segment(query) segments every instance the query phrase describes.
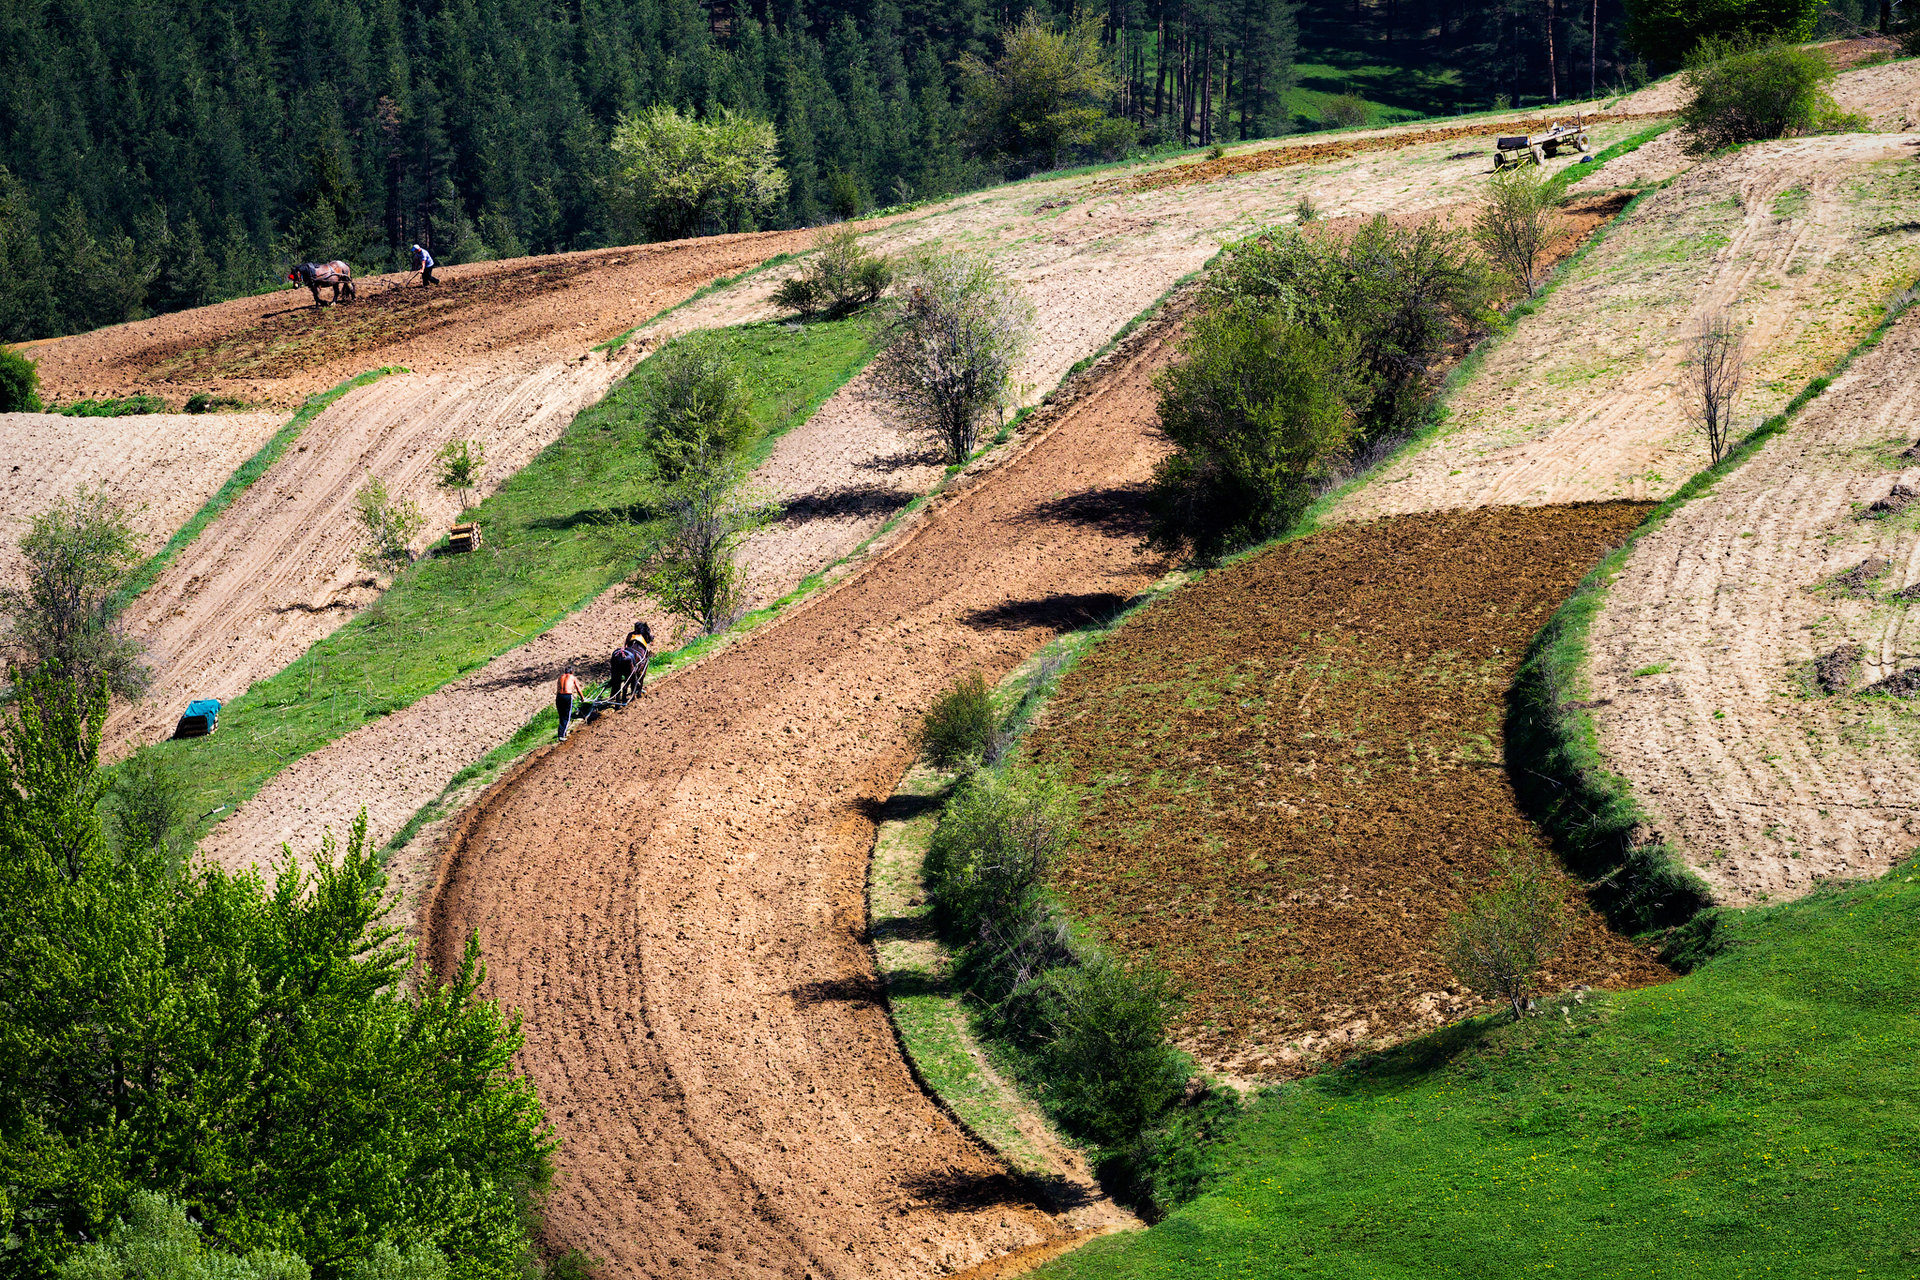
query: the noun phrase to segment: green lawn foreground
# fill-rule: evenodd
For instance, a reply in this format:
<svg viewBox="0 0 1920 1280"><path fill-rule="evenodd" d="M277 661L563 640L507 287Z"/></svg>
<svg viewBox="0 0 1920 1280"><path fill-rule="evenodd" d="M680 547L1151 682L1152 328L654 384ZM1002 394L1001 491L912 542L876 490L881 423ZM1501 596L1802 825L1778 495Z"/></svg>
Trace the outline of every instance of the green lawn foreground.
<svg viewBox="0 0 1920 1280"><path fill-rule="evenodd" d="M648 527L631 521L654 470L637 407L648 368L645 362L596 404L578 414L563 435L467 515L485 527L484 547L466 555L429 554L402 572L378 601L274 676L258 682L223 708L216 735L149 746L180 772L203 835L220 807L235 809L284 766L382 715L396 711L548 629L631 573L649 541ZM865 366L873 352L869 322L858 317L791 328L777 322L743 326L727 333L753 393L753 415L764 433L753 457L759 462L782 433L806 419L824 400Z"/></svg>
<svg viewBox="0 0 1920 1280"><path fill-rule="evenodd" d="M1503 1017L1473 1020L1264 1096L1211 1158L1207 1191L1148 1232L1098 1241L1038 1272L1043 1277L1421 1277L1911 1277L1920 1272L1920 865L1911 859L1884 877L1773 907L1712 913L1692 928L1719 948L1691 974L1668 985L1580 1001L1560 997L1521 1025Z"/></svg>

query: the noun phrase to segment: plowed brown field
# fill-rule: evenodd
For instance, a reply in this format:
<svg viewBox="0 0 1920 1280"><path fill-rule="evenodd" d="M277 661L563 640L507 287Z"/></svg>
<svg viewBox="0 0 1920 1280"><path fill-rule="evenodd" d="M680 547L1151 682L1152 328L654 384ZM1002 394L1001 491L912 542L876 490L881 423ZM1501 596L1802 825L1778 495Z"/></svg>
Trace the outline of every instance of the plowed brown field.
<svg viewBox="0 0 1920 1280"><path fill-rule="evenodd" d="M911 721L936 693L969 668L1004 673L1060 629L1133 594L1161 571L1139 555L1133 526L1110 518L1107 498L1134 493L1157 458L1150 376L1168 352L1157 330L1118 354L1021 454L957 492L863 572L529 762L483 798L455 834L424 925L429 954L445 967L478 929L489 970L488 992L525 1015L523 1058L562 1139L559 1179L545 1209L549 1244L606 1258L610 1275L813 1276L934 1275L1059 1234L1059 1227L913 1083L893 1040L865 941L864 877L879 808L912 758Z"/></svg>
<svg viewBox="0 0 1920 1280"><path fill-rule="evenodd" d="M1368 1044L1422 1031L1471 1005L1437 954L1446 918L1497 871L1496 853L1538 848L1539 838L1516 804L1501 751L1505 693L1526 645L1593 563L1646 515L1647 504L1613 504L1458 512L1335 526L1212 574L1128 621L1066 676L1028 748L1042 764L1060 766L1083 791L1082 842L1057 884L1078 917L1098 923L1127 954L1148 957L1187 991L1184 1041L1205 1063L1238 1074L1296 1075ZM1665 976L1641 949L1584 911L1575 934L1543 979L1549 985L1636 986Z"/></svg>
<svg viewBox="0 0 1920 1280"><path fill-rule="evenodd" d="M1087 189L1089 194L1151 191L1197 183L1211 182L1284 167L1327 164L1366 154L1442 142L1473 140L1487 144L1495 134L1539 132L1547 126L1550 116L1537 115L1500 121L1477 120L1471 124L1373 134L1349 135L1333 141L1314 143L1290 143L1154 170L1125 178L1098 183ZM1640 112L1590 112L1591 121L1608 123L1665 117L1670 111ZM1490 157L1480 167L1491 169Z"/></svg>
<svg viewBox="0 0 1920 1280"><path fill-rule="evenodd" d="M356 301L315 309L306 289L291 289L29 345L47 398L60 400L141 392L160 395L176 406L197 391L211 391L253 402L288 405L373 367L399 363L422 373L481 367L491 372L520 371L560 358L577 358L591 346L644 321L714 279L812 243L811 230L732 235L443 268L433 289L421 289L415 276L376 276L359 281Z"/></svg>

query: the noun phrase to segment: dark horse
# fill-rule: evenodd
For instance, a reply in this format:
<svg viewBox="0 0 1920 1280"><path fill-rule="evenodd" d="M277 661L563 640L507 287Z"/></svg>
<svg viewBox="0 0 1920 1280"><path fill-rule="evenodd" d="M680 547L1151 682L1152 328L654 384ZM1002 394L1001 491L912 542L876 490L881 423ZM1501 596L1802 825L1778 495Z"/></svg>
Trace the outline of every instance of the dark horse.
<svg viewBox="0 0 1920 1280"><path fill-rule="evenodd" d="M328 263L306 263L293 266L286 279L306 286L311 290L316 308L321 305L320 292L322 287L331 287L333 291L331 301L337 302L343 297L351 301L356 295L349 265L343 261L336 260Z"/></svg>

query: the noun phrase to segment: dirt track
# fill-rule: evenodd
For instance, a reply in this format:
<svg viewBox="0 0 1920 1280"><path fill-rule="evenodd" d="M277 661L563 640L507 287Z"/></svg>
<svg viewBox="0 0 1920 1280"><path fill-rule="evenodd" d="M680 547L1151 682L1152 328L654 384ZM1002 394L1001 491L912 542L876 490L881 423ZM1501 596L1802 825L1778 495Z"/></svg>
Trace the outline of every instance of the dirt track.
<svg viewBox="0 0 1920 1280"><path fill-rule="evenodd" d="M628 597L625 586L617 586L542 634L403 709L391 712L285 767L201 842L201 852L231 869L270 860L283 842L299 850L317 849L325 827L343 830L357 809L366 808L374 838L383 842L440 793L458 772L509 738L550 701L553 675L571 660L588 672L601 672L609 649L636 616L649 616L658 635L671 636L677 623ZM788 514L750 539L741 556L751 569L756 604L778 599L805 577L853 551L893 514L942 476L943 469L892 424L879 420L856 394L837 396L779 441L752 481ZM418 865L430 841L391 860L388 873L408 896L432 869Z"/></svg>
<svg viewBox="0 0 1920 1280"><path fill-rule="evenodd" d="M1591 632L1594 712L1606 754L1722 900L1741 904L1803 894L1821 878L1877 875L1920 844L1920 813L1912 785L1920 759L1920 715L1911 701L1859 697L1859 689L1920 663L1920 602L1898 596L1920 580L1920 508L1883 519L1859 518L1897 484L1920 485L1920 458L1902 456L1920 434L1920 315L1910 311L1878 345L1752 459L1638 543ZM1823 695L1808 678L1811 661L1848 643L1860 646L1859 672L1839 693ZM1869 561L1880 565L1853 588L1823 585Z"/></svg>
<svg viewBox="0 0 1920 1280"><path fill-rule="evenodd" d="M610 1275L932 1275L1055 1235L1056 1229L914 1084L898 1056L864 942L864 874L878 808L910 760L909 721L939 689L970 667L1000 674L1060 629L1123 599L1157 575L1113 507L1147 476L1154 458L1150 372L1167 350L1156 337L1114 364L1028 451L949 500L862 574L670 682L644 703L534 757L473 809L452 844L424 932L436 964L450 963L470 929L480 930L493 995L524 1014L528 1043L522 1057L562 1138L560 1179L546 1207L549 1244L605 1257Z"/></svg>

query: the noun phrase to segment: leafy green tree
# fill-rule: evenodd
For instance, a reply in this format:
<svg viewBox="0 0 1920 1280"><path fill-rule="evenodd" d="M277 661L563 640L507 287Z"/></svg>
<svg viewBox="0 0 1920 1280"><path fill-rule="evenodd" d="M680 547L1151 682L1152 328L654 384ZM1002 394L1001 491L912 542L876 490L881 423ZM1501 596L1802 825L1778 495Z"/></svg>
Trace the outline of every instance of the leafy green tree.
<svg viewBox="0 0 1920 1280"><path fill-rule="evenodd" d="M1746 142L1865 125L1864 119L1844 115L1824 89L1836 73L1821 49L1796 47L1770 40L1711 40L1702 41L1683 78L1690 95L1681 112L1688 153L1701 155Z"/></svg>
<svg viewBox="0 0 1920 1280"><path fill-rule="evenodd" d="M0 588L0 610L12 615L11 625L3 640L11 662L89 688L99 682L117 696L137 699L145 693L151 675L141 661L141 646L120 629L115 619L114 594L139 559L141 538L127 514L107 493L83 488L72 497L58 500L32 519L19 547L26 563L25 585Z"/></svg>
<svg viewBox="0 0 1920 1280"><path fill-rule="evenodd" d="M355 493L354 504L364 548L359 558L364 566L373 571L395 567L412 561L411 541L425 528L425 517L414 499L392 495L383 480L371 476Z"/></svg>
<svg viewBox="0 0 1920 1280"><path fill-rule="evenodd" d="M990 63L970 52L961 58L959 67L970 135L984 152L1042 168L1057 167L1064 152L1073 147L1096 145L1109 150L1115 133L1107 127L1106 104L1117 86L1103 38L1105 18L1096 11L1077 10L1064 30L1057 30L1030 8L1018 24L1003 33L1001 57Z"/></svg>
<svg viewBox="0 0 1920 1280"><path fill-rule="evenodd" d="M645 362L639 400L649 435L650 446L662 473L670 479L677 477L696 456L730 458L746 447L757 429L750 412L751 393L723 339L710 333L694 333L676 338Z"/></svg>
<svg viewBox="0 0 1920 1280"><path fill-rule="evenodd" d="M1560 221L1549 194L1549 187L1534 168L1514 166L1495 173L1489 181L1487 196L1474 222L1473 236L1491 263L1518 283L1531 299L1537 292L1540 262Z"/></svg>
<svg viewBox="0 0 1920 1280"><path fill-rule="evenodd" d="M189 868L130 840L110 852L96 811L103 784L96 762L106 694L22 672L0 733L0 1139L0 1277L46 1277L90 1242L112 1241L115 1219L133 1211L135 1192L151 1190L183 1204L223 1248L246 1260L268 1250L303 1257L321 1277L349 1280L362 1263L425 1243L446 1257L454 1280L520 1280L527 1255L526 1197L545 1186L552 1140L531 1085L513 1070L518 1028L475 994L483 976L474 941L454 974L416 974L411 950L378 923L392 906L362 814L342 847L329 836L309 872L287 851L270 884L203 864Z"/></svg>
<svg viewBox="0 0 1920 1280"><path fill-rule="evenodd" d="M774 302L806 316L817 315L844 316L878 301L892 281L895 270L890 258L872 253L862 246L858 234L845 227L819 233L813 254L807 258L798 274L786 281L775 291Z"/></svg>
<svg viewBox="0 0 1920 1280"><path fill-rule="evenodd" d="M614 129L612 147L619 159L617 197L637 222L665 240L695 234L710 218L729 228L750 229L784 197L788 186L787 174L778 165L778 137L772 124L723 107L717 119L701 121L662 104L642 114L623 116Z"/></svg>
<svg viewBox="0 0 1920 1280"><path fill-rule="evenodd" d="M1628 42L1646 58L1672 65L1689 59L1704 41L1746 37L1796 43L1811 39L1821 6L1818 0L1626 0Z"/></svg>
<svg viewBox="0 0 1920 1280"><path fill-rule="evenodd" d="M0 412L39 412L42 408L38 395L38 379L36 367L31 360L9 347L0 346Z"/></svg>
<svg viewBox="0 0 1920 1280"><path fill-rule="evenodd" d="M106 1237L73 1253L55 1273L57 1280L310 1280L311 1268L299 1256L275 1250L257 1250L241 1258L204 1244L200 1227L189 1220L185 1204L149 1191L135 1191L129 1198L127 1220L117 1221Z"/></svg>
<svg viewBox="0 0 1920 1280"><path fill-rule="evenodd" d="M446 442L435 457L440 469L435 482L439 488L457 493L462 511L468 507L471 492L479 486L486 465L484 442L477 439L457 439Z"/></svg>
<svg viewBox="0 0 1920 1280"><path fill-rule="evenodd" d="M0 342L17 341L45 334L55 329L58 306L46 268L40 237L40 221L27 186L0 164ZM16 402L10 409L27 407Z"/></svg>
<svg viewBox="0 0 1920 1280"><path fill-rule="evenodd" d="M1377 216L1346 239L1303 235L1296 227L1277 226L1232 245L1210 277L1208 291L1213 303L1251 306L1307 326L1337 344L1352 340L1357 363L1343 384L1363 439L1370 441L1410 430L1425 414L1434 387L1429 370L1448 345L1484 334L1490 324L1491 279L1462 236L1429 223L1400 228Z"/></svg>
<svg viewBox="0 0 1920 1280"><path fill-rule="evenodd" d="M1157 376L1160 423L1176 449L1155 471L1150 500L1153 544L1207 558L1278 535L1298 517L1354 439L1354 415L1346 400L1341 374L1356 358L1352 339L1336 340L1271 311L1237 305L1211 310L1196 318L1181 345L1181 360Z"/></svg>

